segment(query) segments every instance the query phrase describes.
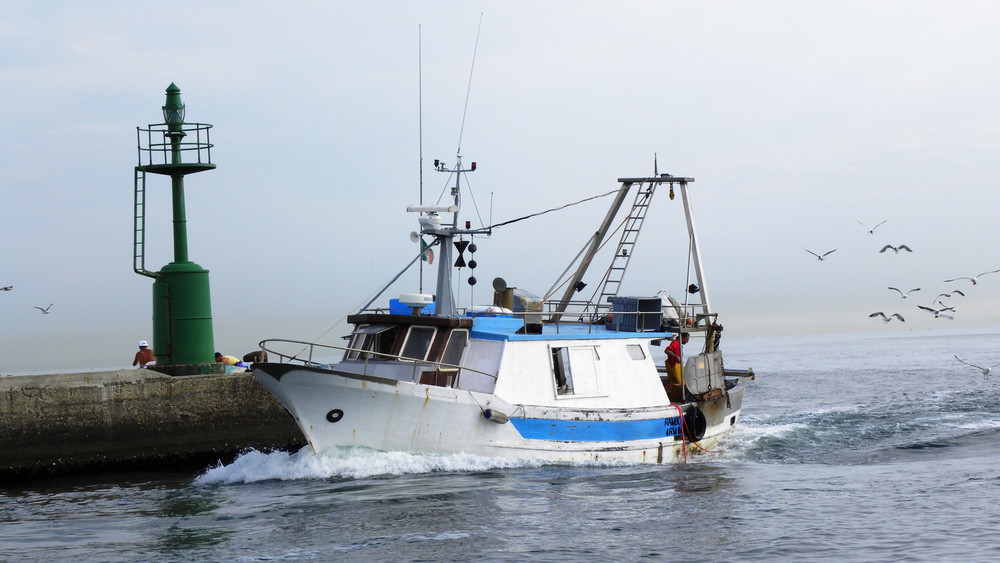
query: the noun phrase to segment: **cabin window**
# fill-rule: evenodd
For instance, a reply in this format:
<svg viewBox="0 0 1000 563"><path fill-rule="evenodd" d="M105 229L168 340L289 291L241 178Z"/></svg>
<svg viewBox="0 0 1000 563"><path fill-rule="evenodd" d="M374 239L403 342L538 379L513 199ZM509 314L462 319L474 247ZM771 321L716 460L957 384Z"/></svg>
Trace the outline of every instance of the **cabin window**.
<svg viewBox="0 0 1000 563"><path fill-rule="evenodd" d="M373 351L378 352L377 356L373 355L374 359L388 360L392 353L393 347L399 332L399 327L393 327L375 334L375 340L373 344Z"/></svg>
<svg viewBox="0 0 1000 563"><path fill-rule="evenodd" d="M398 327L383 325L367 325L357 329L352 336L349 346L350 350L347 354L347 360L382 359L387 359L391 353L393 344L398 333ZM378 354L366 353L367 352L375 352Z"/></svg>
<svg viewBox="0 0 1000 563"><path fill-rule="evenodd" d="M626 348L628 355L632 360L644 360L646 357L642 346L635 344L627 344Z"/></svg>
<svg viewBox="0 0 1000 563"><path fill-rule="evenodd" d="M449 336L448 341L441 359L441 363L452 365L459 365L465 347L468 341L468 330L463 329L452 331Z"/></svg>
<svg viewBox="0 0 1000 563"><path fill-rule="evenodd" d="M358 352L356 350L361 347L359 345L359 340L363 341L363 337L360 337L358 333L351 334L350 340L348 344L348 350L345 354L345 359L352 360L356 360L358 356Z"/></svg>
<svg viewBox="0 0 1000 563"><path fill-rule="evenodd" d="M436 333L436 329L432 327L411 326L409 330L400 355L402 358L412 360L424 360L427 356Z"/></svg>
<svg viewBox="0 0 1000 563"><path fill-rule="evenodd" d="M599 359L596 348L592 346L575 346L571 347L555 347L551 349L553 373L557 395L590 395L600 392L597 376L597 363Z"/></svg>

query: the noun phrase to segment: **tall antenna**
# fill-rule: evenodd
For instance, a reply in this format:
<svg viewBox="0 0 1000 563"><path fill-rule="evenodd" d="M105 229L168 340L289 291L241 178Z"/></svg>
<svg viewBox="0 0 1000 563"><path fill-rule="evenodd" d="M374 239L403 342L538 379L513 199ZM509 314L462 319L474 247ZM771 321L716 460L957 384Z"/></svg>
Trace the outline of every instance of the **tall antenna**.
<svg viewBox="0 0 1000 563"><path fill-rule="evenodd" d="M418 143L419 161L419 204L423 206L423 167L422 144L422 43L421 26L418 24L418 131L419 139ZM418 292L423 294L423 260L421 260L419 266L419 287ZM422 240L418 240L418 244L423 245Z"/></svg>
<svg viewBox="0 0 1000 563"><path fill-rule="evenodd" d="M467 88L467 93L465 103L463 110L463 115L457 152L457 155L460 156L462 137L464 133L464 127L469 97L476 56L478 48L478 44L481 28L483 14L481 11L479 24L477 30L477 35L474 50L472 65L470 69L470 76Z"/></svg>

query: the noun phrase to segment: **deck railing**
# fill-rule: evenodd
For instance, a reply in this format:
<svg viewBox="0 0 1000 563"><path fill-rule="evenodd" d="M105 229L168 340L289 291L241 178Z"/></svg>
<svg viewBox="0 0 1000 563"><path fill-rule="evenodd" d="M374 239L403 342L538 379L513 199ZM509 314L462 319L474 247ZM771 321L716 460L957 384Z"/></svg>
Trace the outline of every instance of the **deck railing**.
<svg viewBox="0 0 1000 563"><path fill-rule="evenodd" d="M176 142L169 137L174 134L167 124L153 124L145 128L137 127L138 153L139 167L149 167L153 168L171 166L182 164L173 160L175 152L181 154L185 165L206 165L211 166L211 150L213 146L210 140L210 130L213 125L198 123L185 123L175 126L183 135L178 136Z"/></svg>
<svg viewBox="0 0 1000 563"><path fill-rule="evenodd" d="M330 363L313 360L317 349L334 351L346 357L348 353L357 352L362 362L362 371L359 375L378 376L369 372L369 361L374 358L381 360L412 363L411 382L419 382L419 375L427 372L429 368L433 368L435 372L450 371L456 371L456 377L452 387L458 387L459 377L463 371L472 372L489 377L495 382L498 374L485 372L477 369L464 366L372 351L348 347L283 339L269 339L260 342L259 347L268 354L270 362L272 355L277 357L279 363L300 363L306 366L315 367L330 368ZM276 349L279 343L291 345L296 348L300 348L298 352L287 354Z"/></svg>

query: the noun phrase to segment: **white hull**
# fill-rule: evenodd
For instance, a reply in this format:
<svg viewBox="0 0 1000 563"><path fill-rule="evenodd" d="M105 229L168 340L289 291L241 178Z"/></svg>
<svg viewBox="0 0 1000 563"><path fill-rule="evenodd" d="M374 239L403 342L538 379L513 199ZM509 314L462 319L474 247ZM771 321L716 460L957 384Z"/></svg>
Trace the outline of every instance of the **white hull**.
<svg viewBox="0 0 1000 563"><path fill-rule="evenodd" d="M641 409L589 411L543 407L513 407L490 394L345 373L332 370L275 364L259 364L254 367L256 377L291 413L315 452L320 452L334 446L359 446L385 451L405 451L432 454L464 453L495 457L525 458L567 462L610 461L637 463L665 463L683 461L686 456L713 449L717 441L728 433L739 417L743 388L741 384L729 392L729 408L725 395L700 405L708 421L705 436L695 445L674 436L645 436L637 439L608 440L601 427L617 423L626 427L645 427L678 416L678 408L669 404ZM524 424L544 420L571 430L569 439L543 439ZM485 409L509 415L511 419L500 424L484 417ZM602 434L600 440L586 440L588 434Z"/></svg>

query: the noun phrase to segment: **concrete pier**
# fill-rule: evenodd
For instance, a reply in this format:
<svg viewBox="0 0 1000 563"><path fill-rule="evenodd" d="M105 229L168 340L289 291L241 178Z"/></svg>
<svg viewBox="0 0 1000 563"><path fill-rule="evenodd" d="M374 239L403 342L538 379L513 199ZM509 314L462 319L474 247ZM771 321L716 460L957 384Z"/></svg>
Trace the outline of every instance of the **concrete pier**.
<svg viewBox="0 0 1000 563"><path fill-rule="evenodd" d="M264 450L301 448L306 442L288 412L248 373L237 373L172 377L142 368L109 372L0 377L0 482L38 477L96 471L161 468L166 469L188 468L228 460L247 448Z"/></svg>

